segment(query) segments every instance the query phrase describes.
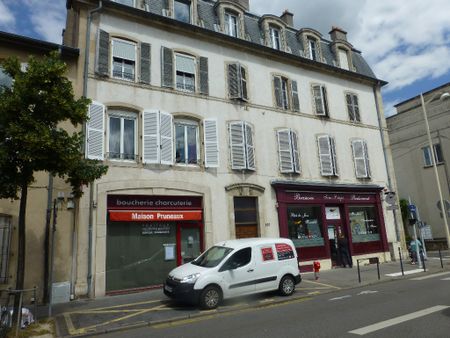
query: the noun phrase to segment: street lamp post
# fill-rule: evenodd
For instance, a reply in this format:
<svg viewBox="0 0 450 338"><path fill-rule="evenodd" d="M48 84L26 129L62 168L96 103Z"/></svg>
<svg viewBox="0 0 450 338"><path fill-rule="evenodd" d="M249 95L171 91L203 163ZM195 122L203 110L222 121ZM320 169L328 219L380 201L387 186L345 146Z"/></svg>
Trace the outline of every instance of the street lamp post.
<svg viewBox="0 0 450 338"><path fill-rule="evenodd" d="M442 213L443 214L445 233L446 235L447 245L450 250L450 236L447 218L447 211L445 206L440 182L439 175L437 167L435 153L430 132L426 109L426 106L422 92L420 95L422 108L425 122L428 140L429 145L432 159L432 163L437 184ZM442 100L450 97L450 94L447 92L444 93L438 92L431 97L427 102L428 104L439 95Z"/></svg>

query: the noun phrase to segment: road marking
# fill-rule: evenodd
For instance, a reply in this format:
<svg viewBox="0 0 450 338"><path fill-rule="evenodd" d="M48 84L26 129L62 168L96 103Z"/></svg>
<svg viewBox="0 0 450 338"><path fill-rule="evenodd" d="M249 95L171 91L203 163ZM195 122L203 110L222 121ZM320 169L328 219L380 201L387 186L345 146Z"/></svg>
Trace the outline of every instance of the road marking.
<svg viewBox="0 0 450 338"><path fill-rule="evenodd" d="M439 305L425 309L405 315L394 318L384 321L371 325L365 327L350 331L348 332L357 335L364 335L370 333L392 326L408 321L428 315L449 308L450 306Z"/></svg>
<svg viewBox="0 0 450 338"><path fill-rule="evenodd" d="M446 281L450 281L450 277L448 278L441 279L441 280Z"/></svg>
<svg viewBox="0 0 450 338"><path fill-rule="evenodd" d="M372 294L376 293L379 291L374 291L368 290L366 291L362 291L358 294L356 295L361 295Z"/></svg>
<svg viewBox="0 0 450 338"><path fill-rule="evenodd" d="M434 274L421 277L412 278L411 280L413 280L418 281L427 279L432 278L438 277L450 274L450 272L444 272L442 273L438 273Z"/></svg>
<svg viewBox="0 0 450 338"><path fill-rule="evenodd" d="M404 271L405 276L406 275L413 274L423 272L425 271L422 269L413 269L415 270ZM396 272L398 273L385 274L385 276L394 277L402 276L402 272Z"/></svg>
<svg viewBox="0 0 450 338"><path fill-rule="evenodd" d="M328 288L341 289L341 288L331 285L323 283L321 283L316 281L304 280L303 278L302 282L304 282L320 285ZM301 287L300 289L302 289Z"/></svg>
<svg viewBox="0 0 450 338"><path fill-rule="evenodd" d="M329 299L329 301L341 300L344 299L349 298L352 296L350 295L344 295L346 296L337 297Z"/></svg>

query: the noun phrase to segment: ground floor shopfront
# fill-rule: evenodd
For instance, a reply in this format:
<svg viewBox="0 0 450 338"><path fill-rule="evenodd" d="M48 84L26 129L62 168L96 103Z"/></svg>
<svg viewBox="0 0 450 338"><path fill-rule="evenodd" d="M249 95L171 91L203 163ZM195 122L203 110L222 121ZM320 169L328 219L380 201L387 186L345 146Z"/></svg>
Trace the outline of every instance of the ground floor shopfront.
<svg viewBox="0 0 450 338"><path fill-rule="evenodd" d="M366 257L370 255L382 255L389 251L387 241L386 231L380 196L381 187L376 186L295 184L282 182L274 182L273 186L276 191L279 221L280 236L292 239L297 249L301 267L304 272L310 270L314 261L321 261L323 268L342 265L342 255L344 245L354 262L357 257Z"/></svg>

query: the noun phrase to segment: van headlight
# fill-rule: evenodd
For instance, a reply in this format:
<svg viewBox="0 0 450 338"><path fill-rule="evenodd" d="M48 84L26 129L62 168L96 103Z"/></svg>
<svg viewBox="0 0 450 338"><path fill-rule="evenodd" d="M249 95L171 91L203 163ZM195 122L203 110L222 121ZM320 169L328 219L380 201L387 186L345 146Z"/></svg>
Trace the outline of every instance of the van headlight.
<svg viewBox="0 0 450 338"><path fill-rule="evenodd" d="M198 278L199 278L200 274L201 273L196 273L184 277L179 281L182 283L195 283Z"/></svg>

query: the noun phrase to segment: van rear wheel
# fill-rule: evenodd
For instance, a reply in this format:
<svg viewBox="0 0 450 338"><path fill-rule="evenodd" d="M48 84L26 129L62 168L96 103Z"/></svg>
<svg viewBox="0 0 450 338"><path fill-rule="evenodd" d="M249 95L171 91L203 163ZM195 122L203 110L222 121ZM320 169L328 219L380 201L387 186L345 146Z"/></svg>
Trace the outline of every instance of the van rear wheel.
<svg viewBox="0 0 450 338"><path fill-rule="evenodd" d="M279 291L282 296L289 296L293 294L295 290L295 282L293 277L289 275L286 275L281 279L279 287Z"/></svg>
<svg viewBox="0 0 450 338"><path fill-rule="evenodd" d="M205 288L204 288L200 296L200 307L203 309L209 310L214 309L218 306L220 302L222 297L221 292L219 288L215 286L209 286Z"/></svg>

